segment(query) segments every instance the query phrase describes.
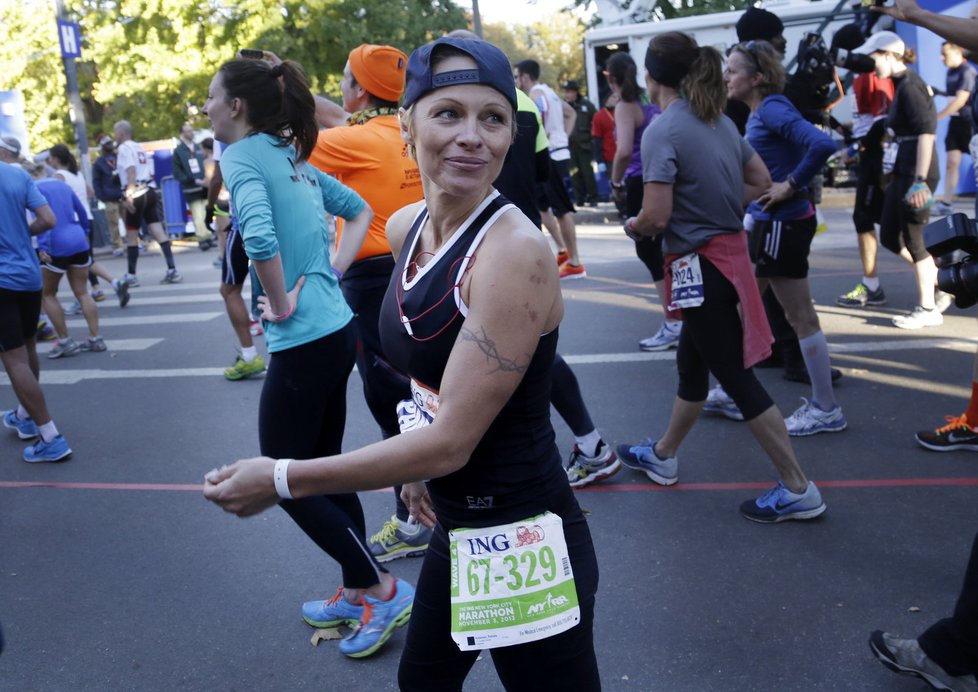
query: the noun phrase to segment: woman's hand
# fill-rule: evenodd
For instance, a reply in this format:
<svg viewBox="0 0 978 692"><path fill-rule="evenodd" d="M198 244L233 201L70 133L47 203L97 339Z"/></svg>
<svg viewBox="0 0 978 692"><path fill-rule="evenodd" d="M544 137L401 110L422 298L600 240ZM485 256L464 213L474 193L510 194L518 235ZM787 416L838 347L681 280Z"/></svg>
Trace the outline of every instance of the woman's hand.
<svg viewBox="0 0 978 692"><path fill-rule="evenodd" d="M789 199L795 194L795 189L786 181L774 183L764 192L758 197L756 201L763 206L763 210L767 211L773 207Z"/></svg>
<svg viewBox="0 0 978 692"><path fill-rule="evenodd" d="M276 492L273 475L276 460L266 457L258 457L239 461L231 465L213 470L206 474L203 492L205 498L220 506L225 511L243 517L255 515L277 504L280 500Z"/></svg>
<svg viewBox="0 0 978 692"><path fill-rule="evenodd" d="M305 281L305 276L300 276L293 288L286 293L287 303L286 310L282 313L275 313L271 305L270 300L267 295L259 296L257 301L261 312L261 318L269 322L280 322L284 321L293 314L297 305L298 296Z"/></svg>
<svg viewBox="0 0 978 692"><path fill-rule="evenodd" d="M401 498L407 507L409 512L419 523L428 528L434 528L437 522L426 486L423 482L415 482L402 485Z"/></svg>
<svg viewBox="0 0 978 692"><path fill-rule="evenodd" d="M38 251L38 256L41 263L45 264L49 264L52 262L52 258L50 254L42 249Z"/></svg>
<svg viewBox="0 0 978 692"><path fill-rule="evenodd" d="M624 187L611 187L611 192L613 200L618 203L623 203L626 198L626 192Z"/></svg>
<svg viewBox="0 0 978 692"><path fill-rule="evenodd" d="M929 187L923 182L915 182L909 189L904 198L904 200L913 211L921 211L928 207L928 203L931 199L931 192Z"/></svg>

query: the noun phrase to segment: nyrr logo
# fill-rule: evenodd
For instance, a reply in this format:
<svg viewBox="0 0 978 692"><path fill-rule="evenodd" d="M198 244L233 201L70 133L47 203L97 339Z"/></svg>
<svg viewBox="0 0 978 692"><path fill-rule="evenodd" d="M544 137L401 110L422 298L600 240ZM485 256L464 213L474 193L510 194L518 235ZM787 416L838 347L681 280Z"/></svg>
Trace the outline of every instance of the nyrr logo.
<svg viewBox="0 0 978 692"><path fill-rule="evenodd" d="M511 546L505 532L491 536L487 536L466 539L469 555L474 556L489 553L508 551Z"/></svg>
<svg viewBox="0 0 978 692"><path fill-rule="evenodd" d="M527 610L527 615L533 615L542 613L546 611L555 609L567 604L570 600L565 596L560 596L556 598L552 597L552 594L548 593L545 600L530 606Z"/></svg>

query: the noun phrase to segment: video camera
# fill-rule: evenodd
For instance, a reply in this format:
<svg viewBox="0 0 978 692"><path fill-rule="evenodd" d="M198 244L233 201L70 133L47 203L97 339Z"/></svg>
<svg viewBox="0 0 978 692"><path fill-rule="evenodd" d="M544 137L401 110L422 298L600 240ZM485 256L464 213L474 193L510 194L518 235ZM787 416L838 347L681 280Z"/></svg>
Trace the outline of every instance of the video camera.
<svg viewBox="0 0 978 692"><path fill-rule="evenodd" d="M830 52L832 61L835 66L860 74L865 74L875 72L875 62L873 58L867 55L857 53L838 47L833 47Z"/></svg>
<svg viewBox="0 0 978 692"><path fill-rule="evenodd" d="M978 303L978 241L978 224L962 213L955 213L927 225L924 229L924 239L927 250L934 258L939 268L937 281L939 289L955 296L955 305L959 308L966 308Z"/></svg>

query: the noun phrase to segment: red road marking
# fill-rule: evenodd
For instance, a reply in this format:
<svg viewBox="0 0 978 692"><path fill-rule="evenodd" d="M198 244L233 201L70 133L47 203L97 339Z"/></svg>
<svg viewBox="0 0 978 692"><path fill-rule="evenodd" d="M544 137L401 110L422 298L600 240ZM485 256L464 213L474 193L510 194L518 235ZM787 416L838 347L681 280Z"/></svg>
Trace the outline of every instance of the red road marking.
<svg viewBox="0 0 978 692"><path fill-rule="evenodd" d="M202 492L203 484L108 483L17 481L0 481L0 488L44 488L86 490L145 491L179 491ZM576 492L694 491L760 490L770 488L771 482L742 482L708 483L687 483L666 487L648 483L594 485ZM855 479L851 480L816 480L819 488L867 488L953 486L978 486L978 477L954 478ZM389 488L369 492L389 492Z"/></svg>

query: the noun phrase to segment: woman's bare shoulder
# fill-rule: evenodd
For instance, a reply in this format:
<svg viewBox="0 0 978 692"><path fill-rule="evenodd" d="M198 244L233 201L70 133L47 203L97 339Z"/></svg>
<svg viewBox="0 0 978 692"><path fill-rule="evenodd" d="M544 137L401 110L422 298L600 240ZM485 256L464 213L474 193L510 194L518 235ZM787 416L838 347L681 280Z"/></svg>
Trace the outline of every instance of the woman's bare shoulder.
<svg viewBox="0 0 978 692"><path fill-rule="evenodd" d="M413 221L424 204L424 200L403 207L392 214L389 218L386 225L386 235L395 259L399 254L405 238L410 228Z"/></svg>

